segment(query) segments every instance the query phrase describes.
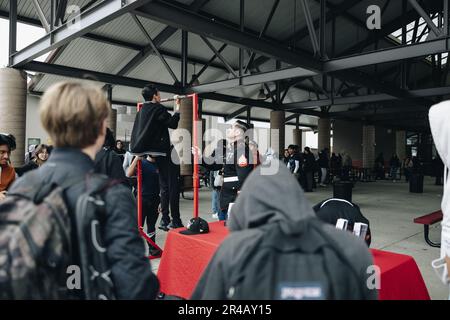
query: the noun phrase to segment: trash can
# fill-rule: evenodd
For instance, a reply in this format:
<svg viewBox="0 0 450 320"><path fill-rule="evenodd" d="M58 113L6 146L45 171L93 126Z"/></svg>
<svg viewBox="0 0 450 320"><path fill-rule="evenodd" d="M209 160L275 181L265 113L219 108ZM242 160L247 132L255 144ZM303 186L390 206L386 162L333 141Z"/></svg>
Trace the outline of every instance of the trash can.
<svg viewBox="0 0 450 320"><path fill-rule="evenodd" d="M333 197L336 198L347 200L347 201L352 202L352 193L353 183L349 181L340 181L335 183L334 182L333 193Z"/></svg>
<svg viewBox="0 0 450 320"><path fill-rule="evenodd" d="M413 193L423 193L423 191L424 175L422 174L414 173L410 175L409 182L410 192Z"/></svg>

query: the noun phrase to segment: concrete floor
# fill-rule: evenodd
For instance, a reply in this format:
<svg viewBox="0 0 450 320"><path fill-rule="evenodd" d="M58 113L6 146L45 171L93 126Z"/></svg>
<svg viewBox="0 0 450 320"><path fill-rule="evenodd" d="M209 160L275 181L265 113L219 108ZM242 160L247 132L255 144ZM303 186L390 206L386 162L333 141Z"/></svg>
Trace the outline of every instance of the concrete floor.
<svg viewBox="0 0 450 320"><path fill-rule="evenodd" d="M370 220L372 233L372 248L380 249L412 256L418 265L426 284L432 299L447 299L450 291L438 279L431 266L431 261L439 256L439 249L431 247L425 243L423 233L423 226L413 223L414 218L440 209L440 203L442 195L442 187L435 186L433 178L425 177L424 194L410 194L408 184L404 182L379 181L366 183L357 183L353 191L353 202L359 205L364 215ZM211 208L210 201L211 193L207 187L200 190L199 201L201 216L208 221L214 221L211 216ZM327 198L332 197L332 187L317 188L314 193L306 193L307 197L313 205ZM192 201L181 199L180 205L184 225L192 216ZM440 240L440 225L439 223L430 228L430 238L436 241ZM158 230L157 237L157 244L163 247L168 233ZM159 265L159 259L152 261L152 268L156 272ZM189 192L186 196L193 196Z"/></svg>

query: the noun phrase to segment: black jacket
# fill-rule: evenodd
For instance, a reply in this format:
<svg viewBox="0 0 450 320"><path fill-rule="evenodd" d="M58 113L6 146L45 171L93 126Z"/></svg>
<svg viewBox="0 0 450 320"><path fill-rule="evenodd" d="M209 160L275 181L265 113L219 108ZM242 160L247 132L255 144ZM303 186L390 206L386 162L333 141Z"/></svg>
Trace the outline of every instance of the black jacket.
<svg viewBox="0 0 450 320"><path fill-rule="evenodd" d="M304 156L304 163L303 168L305 172L314 172L316 167L316 163L314 155L311 153L305 153Z"/></svg>
<svg viewBox="0 0 450 320"><path fill-rule="evenodd" d="M111 265L112 275L118 299L155 299L159 289L159 284L156 276L152 273L150 263L145 254L144 244L138 232L136 216L136 204L130 190L121 184L117 184L108 189L105 194L106 212L107 217L104 226L104 238L107 249L107 256ZM37 170L42 181L41 186L50 183L62 184L78 177L85 177L94 172L94 163L88 156L76 149L60 148L54 150L47 162ZM74 255L72 264L80 265L78 243L76 233L76 227L75 210L78 197L86 191L86 184L79 183L67 189L65 194L73 231L71 237ZM20 188L28 184L27 173L13 184L13 189ZM78 297L83 297L82 292L73 292Z"/></svg>
<svg viewBox="0 0 450 320"><path fill-rule="evenodd" d="M177 112L172 116L163 105L158 103L146 102L143 105L141 110L137 113L133 127L131 136L130 149L131 153L164 153L168 154L170 149L170 140L168 128L175 129L177 128L180 117L179 113Z"/></svg>
<svg viewBox="0 0 450 320"><path fill-rule="evenodd" d="M327 155L326 152L323 151L319 153L318 164L320 168L329 168L329 160Z"/></svg>
<svg viewBox="0 0 450 320"><path fill-rule="evenodd" d="M118 180L127 184L128 184L128 180L126 176L122 165L123 161L121 161L120 156L116 152L109 148L103 147L97 154L95 159L94 168L96 173L104 174L113 179Z"/></svg>
<svg viewBox="0 0 450 320"><path fill-rule="evenodd" d="M18 176L22 176L23 175L27 172L31 171L38 168L39 167L38 165L35 161L31 160L24 165L20 167L15 167L14 169Z"/></svg>
<svg viewBox="0 0 450 320"><path fill-rule="evenodd" d="M227 147L223 158L221 160L220 152L214 152L214 157L208 158L204 158L203 166L211 170L223 170L223 175L225 180L228 178L237 178L236 181L229 181L231 182L224 181L220 195L220 207L222 211L228 209L229 204L235 201L238 193L247 177L256 166L256 159L253 159L252 153L249 148L249 146L242 141L238 141Z"/></svg>

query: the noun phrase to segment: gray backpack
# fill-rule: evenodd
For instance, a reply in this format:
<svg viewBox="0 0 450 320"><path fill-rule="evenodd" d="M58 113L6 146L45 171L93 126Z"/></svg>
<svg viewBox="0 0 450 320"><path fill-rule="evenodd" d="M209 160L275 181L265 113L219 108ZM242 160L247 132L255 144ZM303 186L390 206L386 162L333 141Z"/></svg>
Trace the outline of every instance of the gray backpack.
<svg viewBox="0 0 450 320"><path fill-rule="evenodd" d="M304 220L305 230L300 237L288 238L282 233L277 223L272 223L261 228L262 235L260 242L250 250L246 254L232 270L231 284L227 289L227 298L235 300L319 300L330 299L364 299L362 287L365 283L359 276L353 265L328 237L323 228L323 223L315 219Z"/></svg>
<svg viewBox="0 0 450 320"><path fill-rule="evenodd" d="M85 299L114 299L113 283L109 277L110 270L106 256L106 250L102 247L101 234L98 230L99 222L102 218L104 204L100 196L112 183L105 176L93 175L67 182L62 186L38 183L40 170L36 170L23 177L30 182L22 189L13 188L5 200L0 203L0 299L66 299L70 296L66 287L67 268L72 262L71 221L64 198L65 190L77 183L89 183L88 191L78 198L76 211L77 229L77 240L79 244L79 253L81 264L82 288ZM45 187L39 188L40 184Z"/></svg>

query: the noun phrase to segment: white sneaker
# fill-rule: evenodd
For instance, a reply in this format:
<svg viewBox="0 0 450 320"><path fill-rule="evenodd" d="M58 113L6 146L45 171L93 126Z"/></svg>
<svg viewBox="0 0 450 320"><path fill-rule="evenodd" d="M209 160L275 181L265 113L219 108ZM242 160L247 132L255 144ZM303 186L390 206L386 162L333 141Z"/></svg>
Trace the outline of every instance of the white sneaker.
<svg viewBox="0 0 450 320"><path fill-rule="evenodd" d="M213 219L218 219L218 214L217 213L213 213L212 216Z"/></svg>

